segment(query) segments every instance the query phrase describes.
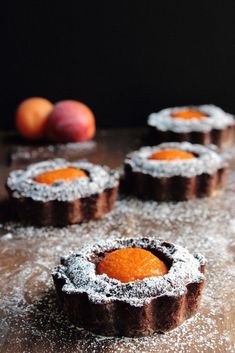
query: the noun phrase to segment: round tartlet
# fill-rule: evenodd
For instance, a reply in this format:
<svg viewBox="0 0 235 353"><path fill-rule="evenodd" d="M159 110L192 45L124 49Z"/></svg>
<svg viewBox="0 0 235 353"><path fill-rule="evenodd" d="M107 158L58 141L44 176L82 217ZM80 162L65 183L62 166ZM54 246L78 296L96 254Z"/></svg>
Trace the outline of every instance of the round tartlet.
<svg viewBox="0 0 235 353"><path fill-rule="evenodd" d="M21 221L38 225L66 225L99 218L111 210L115 202L119 183L119 176L117 172L108 168L83 161L75 162L69 162L63 159L55 159L29 165L25 170L17 170L10 172L6 185L14 210ZM66 168L77 169L81 171L81 177L70 180L58 180L51 184L41 182L37 182L37 178L45 173Z"/></svg>
<svg viewBox="0 0 235 353"><path fill-rule="evenodd" d="M227 166L222 157L213 150L207 147L186 142L178 143L163 143L157 146L151 147L144 147L139 150L128 154L124 162L124 169L123 188L125 192L135 195L143 199L161 201L173 201L188 200L197 197L212 196L225 185L227 173ZM159 151L163 151L169 149L173 149L185 151L194 155L195 158L172 160L154 160L150 159L151 155Z"/></svg>
<svg viewBox="0 0 235 353"><path fill-rule="evenodd" d="M72 322L95 333L108 336L145 336L157 332L164 332L173 329L195 314L199 306L205 279L204 275L205 263L204 257L199 254L191 255L185 248L160 240L145 238L132 239L128 238L102 242L96 245L86 247L81 251L62 258L61 265L55 268L52 275L61 306ZM146 249L162 260L168 267L168 273L164 275L146 278L127 283L123 283L116 279L110 278L105 274L97 275L97 266L107 253L119 249L132 247Z"/></svg>
<svg viewBox="0 0 235 353"><path fill-rule="evenodd" d="M153 144L165 142L181 142L186 141L203 145L214 144L221 148L229 147L234 141L234 131L235 121L233 116L225 112L219 107L212 105L199 105L201 106L178 107L163 109L157 113L153 113L149 115L147 124L150 128L150 143ZM186 111L188 110L198 112L203 114L206 116L198 118L196 113L194 118L186 119L177 117L177 113Z"/></svg>

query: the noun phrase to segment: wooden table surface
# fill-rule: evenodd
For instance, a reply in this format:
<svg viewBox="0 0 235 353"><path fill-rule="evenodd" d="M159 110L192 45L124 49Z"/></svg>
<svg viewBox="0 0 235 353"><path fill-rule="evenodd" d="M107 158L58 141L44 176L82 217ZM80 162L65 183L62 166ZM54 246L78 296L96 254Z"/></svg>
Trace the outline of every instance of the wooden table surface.
<svg viewBox="0 0 235 353"><path fill-rule="evenodd" d="M145 352L187 353L220 352L235 352L235 147L225 152L224 157L229 161L229 177L225 191L212 198L207 198L188 202L170 203L143 202L137 199L120 197L111 213L101 220L62 228L43 228L25 227L14 221L14 211L10 214L4 184L10 169L20 168L34 160L66 155L70 159L86 158L95 163L106 164L117 169L121 165L125 154L143 143L143 129L127 130L118 130L100 131L97 136L96 144L90 143L79 146L75 145L54 147L24 146L16 139L14 134L6 133L0 136L0 266L0 353L69 353L82 352L91 353L116 352L120 353ZM191 251L198 251L205 255L208 261L206 274L207 280L201 307L197 315L178 328L167 334L135 339L127 338L108 338L95 336L70 324L58 308L56 297L50 273L52 268L59 263L60 257L68 252L79 248L88 243L111 237L149 235L169 240L187 247Z"/></svg>

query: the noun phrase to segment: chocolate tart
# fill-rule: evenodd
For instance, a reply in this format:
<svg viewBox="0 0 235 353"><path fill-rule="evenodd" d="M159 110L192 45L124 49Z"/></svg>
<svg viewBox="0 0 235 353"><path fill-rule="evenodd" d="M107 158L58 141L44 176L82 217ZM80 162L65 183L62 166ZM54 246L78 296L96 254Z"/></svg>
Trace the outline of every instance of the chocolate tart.
<svg viewBox="0 0 235 353"><path fill-rule="evenodd" d="M150 131L149 144L153 145L164 142L180 142L187 141L193 143L205 145L213 144L223 149L232 145L234 141L235 125L235 121L233 116L225 112L220 108L213 105L200 105L202 106L179 107L163 109L157 113L150 114L147 121ZM186 119L174 118L173 115L177 112L189 109L195 110L204 114L206 118L200 119Z"/></svg>
<svg viewBox="0 0 235 353"><path fill-rule="evenodd" d="M61 307L73 323L97 334L108 336L146 336L156 332L164 332L174 329L196 313L199 306L205 279L204 275L205 261L204 257L199 254L191 255L185 248L164 241L147 238L132 239L126 238L112 241L107 241L93 246L89 246L78 252L62 258L61 265L55 268L52 274ZM109 278L106 274L98 275L96 271L97 265L107 253L117 249L129 248L132 247L142 248L150 251L165 263L169 269L168 273L162 276L151 277L127 283L123 283L116 279Z"/></svg>
<svg viewBox="0 0 235 353"><path fill-rule="evenodd" d="M160 201L179 201L192 199L198 197L213 196L224 186L227 175L227 166L221 156L213 150L207 147L186 142L178 143L164 143L154 147L144 147L137 151L128 154L124 163L124 176L122 186L124 192L134 195L142 199ZM196 158L186 160L164 161L150 160L149 158L153 153L165 149L176 149L186 151L192 153Z"/></svg>
<svg viewBox="0 0 235 353"><path fill-rule="evenodd" d="M117 193L119 182L119 177L117 172L108 168L82 161L76 162L69 162L63 159L55 159L29 165L26 170L15 170L10 173L6 184L12 206L19 219L24 222L42 226L47 225L57 225L62 226L100 218L113 208ZM39 175L46 172L68 167L81 169L87 176L69 181L58 180L51 185L36 182L34 178Z"/></svg>

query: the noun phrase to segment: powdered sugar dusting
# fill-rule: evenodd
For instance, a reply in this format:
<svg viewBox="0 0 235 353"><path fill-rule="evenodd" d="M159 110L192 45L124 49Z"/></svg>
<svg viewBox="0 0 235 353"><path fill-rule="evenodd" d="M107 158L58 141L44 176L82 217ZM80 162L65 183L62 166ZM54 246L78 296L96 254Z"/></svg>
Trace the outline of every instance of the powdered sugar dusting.
<svg viewBox="0 0 235 353"><path fill-rule="evenodd" d="M54 270L54 276L66 280L62 290L67 293L87 293L91 301L95 303L105 303L117 300L122 300L134 306L142 306L156 297L164 295L173 296L178 296L183 294L187 291L186 286L190 283L198 283L204 281L204 276L199 270L200 266L205 264L205 259L199 254L193 256L183 247L157 240L149 238L141 238L137 239L128 238L124 239L118 239L115 241L106 240L95 245L86 247L80 252L69 255L63 259L63 264ZM96 264L92 261L93 255L128 247L138 247L146 249L156 250L165 256L171 263L169 271L166 275L157 277L146 278L140 281L136 281L128 283L122 283L115 279L109 278L106 274L100 275L96 275Z"/></svg>
<svg viewBox="0 0 235 353"><path fill-rule="evenodd" d="M3 353L30 353L34 352L61 353L115 353L153 353L157 352L172 353L235 353L235 345L234 321L235 315L235 191L234 182L235 178L235 148L226 151L226 158L229 158L231 167L226 190L215 197L176 203L143 202L133 198L119 199L113 211L101 220L62 228L45 227L47 228L23 227L19 224L10 223L1 226L0 251L0 275L3 286L0 303L1 319L1 347ZM173 331L165 334L142 338L106 338L93 335L70 324L59 310L51 277L51 269L60 262L60 257L71 251L76 252L84 246L107 239L111 232L114 241L120 234L125 237L149 236L162 239L188 248L191 253L200 252L207 258L206 285L202 299L202 304L197 315Z"/></svg>
<svg viewBox="0 0 235 353"><path fill-rule="evenodd" d="M164 109L156 113L152 113L148 118L148 125L156 128L162 131L167 131L169 130L178 133L185 133L193 131L202 132L208 132L214 129L223 129L229 126L234 125L234 118L232 115L225 112L220 108L216 106L212 105L200 105L202 106L178 107ZM207 116L202 119L187 119L173 118L171 115L174 113L186 109L192 109L197 110L205 114Z"/></svg>
<svg viewBox="0 0 235 353"><path fill-rule="evenodd" d="M18 146L12 151L11 156L11 162L26 161L31 161L37 159L43 160L50 158L55 157L55 155L60 155L61 153L65 153L68 155L72 154L76 154L76 156L85 152L87 153L94 150L97 146L96 142L92 141L87 141L83 142L72 142L61 144L57 144L41 146L33 146L33 148L29 146Z"/></svg>
<svg viewBox="0 0 235 353"><path fill-rule="evenodd" d="M77 162L69 162L63 159L54 159L29 165L26 170L16 170L10 173L7 183L8 187L13 191L13 197L17 198L24 197L28 197L38 201L49 201L53 200L64 201L72 201L80 198L85 197L103 192L106 188L112 188L118 186L118 173L109 169L108 167L103 167L83 161ZM34 181L34 177L48 171L59 169L68 167L72 167L84 170L88 173L88 177L82 177L68 182L58 181L51 185L49 185L42 183L38 183Z"/></svg>
<svg viewBox="0 0 235 353"><path fill-rule="evenodd" d="M220 168L221 168L224 162L222 157L211 148L187 142L177 143L174 142L170 143L163 143L157 146L151 147L143 147L139 150L128 154L124 164L129 164L134 172L140 172L151 175L155 177L164 177L179 176L190 177L203 174L203 173L212 174ZM164 149L177 149L193 153L198 156L196 158L181 160L169 161L148 159L153 153Z"/></svg>

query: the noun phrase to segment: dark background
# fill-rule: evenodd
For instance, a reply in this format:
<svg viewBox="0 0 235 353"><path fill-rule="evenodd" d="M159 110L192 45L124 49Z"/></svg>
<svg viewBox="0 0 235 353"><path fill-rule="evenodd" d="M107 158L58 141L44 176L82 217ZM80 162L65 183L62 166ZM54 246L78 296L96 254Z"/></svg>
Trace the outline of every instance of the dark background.
<svg viewBox="0 0 235 353"><path fill-rule="evenodd" d="M55 102L62 99L78 99L89 105L95 113L98 125L103 127L118 126L136 126L145 124L147 115L164 107L185 104L214 103L231 112L235 112L234 88L235 78L234 64L235 60L235 0L173 1L144 0L128 1L78 1L10 1L1 4L0 23L1 36L0 123L0 128L12 128L14 124L14 112L17 105L21 100L30 96L43 96Z"/></svg>

